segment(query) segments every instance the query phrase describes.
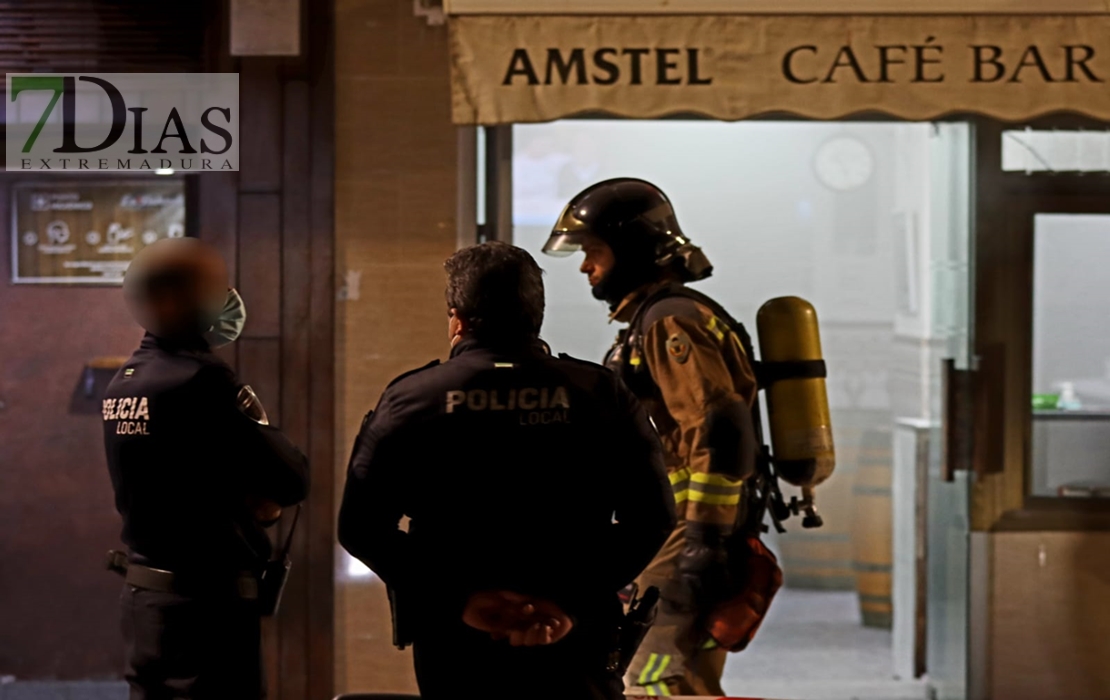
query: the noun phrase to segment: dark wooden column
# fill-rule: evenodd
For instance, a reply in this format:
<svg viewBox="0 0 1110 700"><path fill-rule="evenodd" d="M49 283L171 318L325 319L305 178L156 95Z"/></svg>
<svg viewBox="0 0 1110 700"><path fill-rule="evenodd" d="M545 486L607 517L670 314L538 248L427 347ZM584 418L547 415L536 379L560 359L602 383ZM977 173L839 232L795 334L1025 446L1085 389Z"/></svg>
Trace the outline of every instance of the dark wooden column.
<svg viewBox="0 0 1110 700"><path fill-rule="evenodd" d="M333 71L331 53L332 3L302 3L303 54L288 58L233 58L229 54L227 4L213 5L211 71L240 73L240 172L232 174L206 174L196 177L197 234L221 248L234 271L235 283L247 306L247 323L243 337L230 348L227 358L257 391L272 419L310 458L313 484L292 543L293 567L278 616L264 624L264 644L271 698L275 700L315 700L333 697L334 403ZM284 539L286 521L277 534Z"/></svg>

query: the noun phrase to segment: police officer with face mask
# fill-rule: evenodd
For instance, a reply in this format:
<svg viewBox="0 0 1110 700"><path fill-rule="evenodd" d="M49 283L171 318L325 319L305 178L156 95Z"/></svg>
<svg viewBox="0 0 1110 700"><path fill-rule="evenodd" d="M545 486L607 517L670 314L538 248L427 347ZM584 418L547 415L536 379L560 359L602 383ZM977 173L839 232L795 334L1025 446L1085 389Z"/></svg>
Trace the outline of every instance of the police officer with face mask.
<svg viewBox="0 0 1110 700"><path fill-rule="evenodd" d="M541 270L527 252L504 243L489 243L462 250L446 262L451 359L399 376L387 387L376 409L366 417L353 450L339 521L339 542L385 581L391 590L398 646L413 643L416 675L424 700L474 696L499 700L622 699L619 628L624 629L618 592L651 560L674 525L673 497L663 467L661 446L642 407L612 373L593 363L551 354L539 338L545 302Z"/></svg>
<svg viewBox="0 0 1110 700"><path fill-rule="evenodd" d="M265 528L279 517L282 509L305 499L308 486L307 458L270 422L260 401L211 350L236 340L246 319L242 298L229 286L226 266L215 250L195 239L164 239L143 249L124 276L124 292L130 311L147 332L140 346L109 384L102 405L106 452L117 508L123 519L122 539L130 551L110 554L109 567L126 576L121 602L132 700L167 698L252 700L265 697L261 663L259 577L272 551Z"/></svg>

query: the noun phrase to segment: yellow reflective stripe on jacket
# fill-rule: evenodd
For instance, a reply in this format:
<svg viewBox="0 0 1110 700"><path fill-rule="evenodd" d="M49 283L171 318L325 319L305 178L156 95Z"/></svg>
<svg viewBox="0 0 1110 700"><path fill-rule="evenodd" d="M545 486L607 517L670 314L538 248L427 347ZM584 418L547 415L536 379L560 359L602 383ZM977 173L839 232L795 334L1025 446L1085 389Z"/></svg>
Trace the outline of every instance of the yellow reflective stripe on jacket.
<svg viewBox="0 0 1110 700"><path fill-rule="evenodd" d="M659 681L670 662L672 657L669 655L663 655L657 669L652 674L650 679L653 683Z"/></svg>
<svg viewBox="0 0 1110 700"><path fill-rule="evenodd" d="M687 467L671 472L668 476L674 492L674 497L677 504L689 500L690 471Z"/></svg>
<svg viewBox="0 0 1110 700"><path fill-rule="evenodd" d="M740 502L740 495L728 496L712 494L701 494L691 489L687 498L690 502L700 503L708 505L719 506L737 506Z"/></svg>
<svg viewBox="0 0 1110 700"><path fill-rule="evenodd" d="M707 324L707 329L715 335L719 341L723 341L725 337L725 331L720 328L725 326L725 324L719 321L716 316L711 316Z"/></svg>
<svg viewBox="0 0 1110 700"><path fill-rule="evenodd" d="M726 475L700 472L689 473L689 478L691 482L714 487L734 489L740 489L743 481Z"/></svg>
<svg viewBox="0 0 1110 700"><path fill-rule="evenodd" d="M669 689L665 683L659 683L660 679L671 661L672 656L652 653L637 680L637 684L644 687L648 695L655 695L670 696Z"/></svg>
<svg viewBox="0 0 1110 700"><path fill-rule="evenodd" d="M719 341L724 341L726 334L730 337L742 356L747 360L747 353L739 336L733 329L724 322L719 320L716 316L712 316L707 324L707 329L715 335ZM723 326L724 331L720 330Z"/></svg>
<svg viewBox="0 0 1110 700"><path fill-rule="evenodd" d="M690 473L690 480L688 500L709 505L721 505L726 506L739 505L741 498L743 481L724 475L704 473Z"/></svg>

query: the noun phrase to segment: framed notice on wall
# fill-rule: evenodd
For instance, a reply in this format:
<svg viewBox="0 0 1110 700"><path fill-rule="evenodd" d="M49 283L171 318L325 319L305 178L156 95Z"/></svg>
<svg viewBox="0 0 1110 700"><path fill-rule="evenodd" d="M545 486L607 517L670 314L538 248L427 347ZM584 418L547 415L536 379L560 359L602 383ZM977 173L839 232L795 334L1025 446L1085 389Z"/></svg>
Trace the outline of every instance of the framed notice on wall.
<svg viewBox="0 0 1110 700"><path fill-rule="evenodd" d="M184 182L181 178L159 177L128 180L19 183L13 186L11 242L13 283L76 284L83 283L120 284L126 269L135 255L147 245L165 237L182 237L185 233L185 201Z"/></svg>

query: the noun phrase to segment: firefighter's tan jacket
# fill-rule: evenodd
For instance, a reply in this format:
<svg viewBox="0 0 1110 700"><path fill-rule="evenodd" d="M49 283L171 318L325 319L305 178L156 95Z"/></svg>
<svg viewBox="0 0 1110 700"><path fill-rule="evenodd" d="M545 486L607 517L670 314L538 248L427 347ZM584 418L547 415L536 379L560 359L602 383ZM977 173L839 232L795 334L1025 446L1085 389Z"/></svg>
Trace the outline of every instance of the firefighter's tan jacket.
<svg viewBox="0 0 1110 700"><path fill-rule="evenodd" d="M631 362L644 361L659 392L659 399L647 398L642 400L659 432L666 452L669 476L674 489L678 519L716 525L727 535L735 525L742 492L742 481L733 475L713 473L707 439L707 419L715 407L740 400L751 407L756 399L757 387L752 365L735 333L708 308L690 299L691 313L662 316L643 329L643 358L631 358ZM659 287L651 286L637 291L625 298L611 314L610 320L626 323L632 319L641 303Z"/></svg>

